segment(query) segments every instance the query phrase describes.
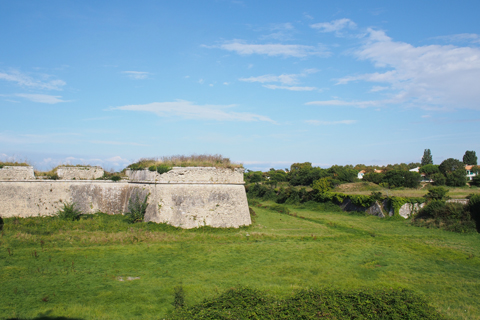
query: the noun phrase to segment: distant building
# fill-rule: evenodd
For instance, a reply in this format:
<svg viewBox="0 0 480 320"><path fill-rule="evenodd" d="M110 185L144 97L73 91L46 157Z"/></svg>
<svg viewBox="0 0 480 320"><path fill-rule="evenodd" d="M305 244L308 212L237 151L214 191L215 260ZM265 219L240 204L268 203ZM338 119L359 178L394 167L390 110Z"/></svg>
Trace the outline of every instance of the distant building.
<svg viewBox="0 0 480 320"><path fill-rule="evenodd" d="M358 176L357 174L358 179L363 179L364 173L365 175L365 170L360 170L362 171L358 172Z"/></svg>
<svg viewBox="0 0 480 320"><path fill-rule="evenodd" d="M474 172L472 171L475 166L471 165L466 165L465 168L468 180L472 180L474 176L478 175Z"/></svg>

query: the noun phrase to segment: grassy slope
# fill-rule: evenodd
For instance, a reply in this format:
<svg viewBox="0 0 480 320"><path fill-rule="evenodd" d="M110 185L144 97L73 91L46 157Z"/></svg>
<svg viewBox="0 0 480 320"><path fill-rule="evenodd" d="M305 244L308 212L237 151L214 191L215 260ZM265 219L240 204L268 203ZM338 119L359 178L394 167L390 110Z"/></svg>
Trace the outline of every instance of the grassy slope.
<svg viewBox="0 0 480 320"><path fill-rule="evenodd" d="M85 319L158 319L172 311L173 287L182 284L189 305L239 284L268 290L272 293L286 295L296 289L314 286L332 286L341 288L370 287L408 287L426 295L436 309L452 319L480 319L480 308L477 298L480 293L480 234L460 234L409 226L408 222L340 213L315 212L292 207L299 217L288 216L255 207L257 214L255 226L238 230L177 230L159 225L127 225L118 217L99 216L93 219L67 223L47 218L22 219L15 225L13 219L7 219L0 243L0 318L18 317L30 318L43 314L54 316L67 316ZM118 277L141 277L132 281L118 281ZM14 252L10 256L7 248Z"/></svg>
<svg viewBox="0 0 480 320"><path fill-rule="evenodd" d="M385 195L393 196L406 197L421 197L428 193L428 189L424 187L417 189L403 188L405 189L386 189L372 183L357 182L353 183L348 183L340 185L333 190L333 192L339 192L347 194L370 195L372 191L381 192ZM480 193L480 188L476 187L470 187L467 186L462 188L458 187L444 187L450 190L448 194L452 199L465 199L468 195L472 194L476 194Z"/></svg>

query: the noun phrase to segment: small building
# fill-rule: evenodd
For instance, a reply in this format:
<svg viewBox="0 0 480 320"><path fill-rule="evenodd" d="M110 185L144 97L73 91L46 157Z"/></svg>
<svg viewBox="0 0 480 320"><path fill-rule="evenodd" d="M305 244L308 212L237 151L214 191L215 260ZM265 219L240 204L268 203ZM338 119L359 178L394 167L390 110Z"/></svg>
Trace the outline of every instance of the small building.
<svg viewBox="0 0 480 320"><path fill-rule="evenodd" d="M473 171L475 170L473 170L475 166L471 165L466 165L465 167L467 179L471 181L477 174L477 173Z"/></svg>
<svg viewBox="0 0 480 320"><path fill-rule="evenodd" d="M366 171L364 170L360 170L362 171L358 172L357 178L359 179L363 179L363 177Z"/></svg>

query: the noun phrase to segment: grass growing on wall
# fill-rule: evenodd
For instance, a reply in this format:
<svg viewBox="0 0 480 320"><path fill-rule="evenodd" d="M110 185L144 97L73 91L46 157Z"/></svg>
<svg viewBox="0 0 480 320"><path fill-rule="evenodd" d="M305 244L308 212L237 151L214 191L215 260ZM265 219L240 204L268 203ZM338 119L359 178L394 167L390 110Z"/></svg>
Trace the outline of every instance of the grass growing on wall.
<svg viewBox="0 0 480 320"><path fill-rule="evenodd" d="M0 169L6 166L31 166L28 163L24 162L0 162Z"/></svg>
<svg viewBox="0 0 480 320"><path fill-rule="evenodd" d="M381 219L356 213L330 212L327 207L306 205L298 206L282 205L281 211L273 202L254 202L255 222L253 226L236 229L201 228L192 230L184 230L161 224L147 223L128 224L123 216L110 216L103 214L85 215L78 221L68 221L52 218L4 219L4 226L0 236L0 319L16 318L27 319L43 315L84 319L167 319L173 315L175 298L181 286L186 309L197 305L205 299L215 299L231 288L249 287L275 297L291 297L300 290L312 288L339 290L408 290L424 297L433 308L449 319L480 319L480 306L477 299L480 294L480 234L459 234L440 230L414 227L406 221L389 218Z"/></svg>
<svg viewBox="0 0 480 320"><path fill-rule="evenodd" d="M241 164L232 163L229 158L225 158L221 155L209 155L205 154L203 155L192 155L188 156L180 155L170 156L166 156L158 158L145 158L141 159L137 162L129 165L128 168L135 170L140 170L148 168L153 166L155 167L159 166L174 167L206 167L229 168L240 168L244 166Z"/></svg>

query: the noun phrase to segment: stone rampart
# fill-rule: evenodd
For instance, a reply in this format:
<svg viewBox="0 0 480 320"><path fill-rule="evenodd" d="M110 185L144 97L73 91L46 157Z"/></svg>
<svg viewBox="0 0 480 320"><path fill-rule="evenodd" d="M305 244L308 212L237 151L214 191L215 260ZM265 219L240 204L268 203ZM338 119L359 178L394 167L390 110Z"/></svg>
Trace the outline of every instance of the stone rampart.
<svg viewBox="0 0 480 320"><path fill-rule="evenodd" d="M165 173L161 174L155 171L149 171L148 169L140 170L127 170L126 174L129 178L129 180L137 182L144 181L162 183L197 183L220 184L244 184L243 174L244 170L243 168L238 168L232 169L226 168L204 167L173 167L171 170Z"/></svg>
<svg viewBox="0 0 480 320"><path fill-rule="evenodd" d="M86 166L84 167L71 167L65 166L67 167L57 167L57 174L61 180L94 180L98 178L103 177L104 173L103 168L97 166L93 167Z"/></svg>
<svg viewBox="0 0 480 320"><path fill-rule="evenodd" d="M146 181L136 182L124 182L73 180L68 181L64 180L0 181L0 216L6 218L16 216L22 217L37 216L52 216L67 203L72 203L84 213L94 213L99 211L111 214L121 214L127 211L129 201L137 195L143 200L148 194L148 204L145 220L160 223L164 223L183 228L193 228L201 226L224 227L238 227L251 224L250 215L242 176L241 183L228 183L224 184L212 181L221 181L218 171L210 170L214 179L207 179L202 183L184 182L150 182ZM228 177L222 181L238 181ZM204 177L205 170L197 176Z"/></svg>
<svg viewBox="0 0 480 320"><path fill-rule="evenodd" d="M34 174L34 170L32 166L4 166L4 167L0 169L0 180L12 180L16 181L23 180L34 180L35 178Z"/></svg>

